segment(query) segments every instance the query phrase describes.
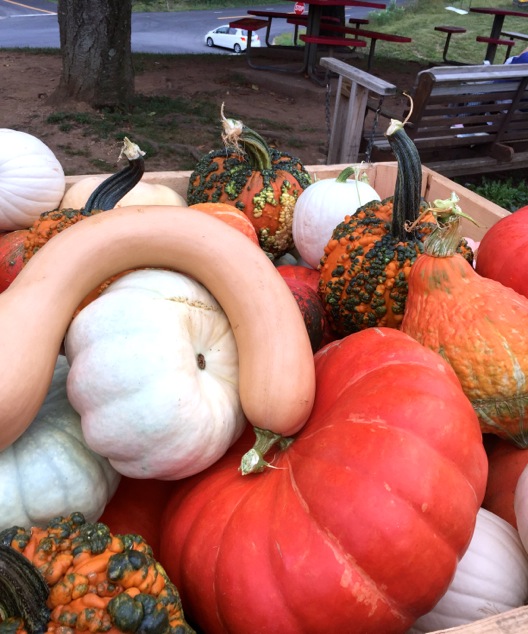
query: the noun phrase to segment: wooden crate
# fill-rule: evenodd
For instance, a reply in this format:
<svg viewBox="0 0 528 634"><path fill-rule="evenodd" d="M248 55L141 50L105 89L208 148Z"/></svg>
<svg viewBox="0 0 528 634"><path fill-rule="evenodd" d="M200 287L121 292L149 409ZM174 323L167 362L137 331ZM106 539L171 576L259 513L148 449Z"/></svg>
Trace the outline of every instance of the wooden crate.
<svg viewBox="0 0 528 634"><path fill-rule="evenodd" d="M489 201L447 178L423 166L422 194L429 203L436 199L448 199L453 191L458 195L462 209L477 222L477 226L463 219L461 224L461 232L465 237L469 237L476 241L480 241L487 229L502 217L510 214L507 210ZM379 194L382 199L389 196L393 193L397 172L397 162L392 162L367 164L362 167L362 172L366 173L372 186ZM186 199L188 181L192 171L165 171L163 172L147 172L143 177L144 182L164 184L172 188ZM313 180L319 180L327 178L335 178L347 165L335 165L306 166ZM66 179L66 188L84 176L69 176Z"/></svg>
<svg viewBox="0 0 528 634"><path fill-rule="evenodd" d="M477 226L463 219L461 225L461 234L479 242L486 230L504 216L508 216L510 212L430 169L423 166L422 194L428 202L438 199L448 199L453 191L458 195L462 210L473 218L478 224ZM521 634L528 631L528 606L526 606L474 622L470 624L444 630L438 630L430 634ZM361 166L363 172L367 174L371 185L383 199L393 194L397 171L397 162L386 162ZM146 172L143 178L144 182L163 184L172 188L185 198L191 171L165 171L163 172ZM335 178L347 165L306 166L313 180L319 180L327 178ZM78 175L66 177L66 188L84 176Z"/></svg>

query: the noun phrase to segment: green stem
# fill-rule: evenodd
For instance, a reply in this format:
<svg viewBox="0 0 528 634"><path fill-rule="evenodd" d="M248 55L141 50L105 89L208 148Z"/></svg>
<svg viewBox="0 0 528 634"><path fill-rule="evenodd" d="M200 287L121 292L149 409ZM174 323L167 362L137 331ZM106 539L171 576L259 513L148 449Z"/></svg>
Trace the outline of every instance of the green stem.
<svg viewBox="0 0 528 634"><path fill-rule="evenodd" d="M272 164L270 148L262 136L238 120L226 118L223 111L224 105L222 103L221 113L221 117L223 128L223 133L222 137L225 145L234 147L242 150L247 155L247 159L253 171L261 171L272 168Z"/></svg>
<svg viewBox="0 0 528 634"><path fill-rule="evenodd" d="M49 588L39 571L25 556L9 546L0 544L0 607L3 618L18 617L23 620L25 630L30 634L39 634L46 632L50 616L50 611L46 604L49 593Z"/></svg>
<svg viewBox="0 0 528 634"><path fill-rule="evenodd" d="M452 257L456 252L461 238L459 228L461 218L465 218L478 226L478 223L469 216L463 212L458 204L459 200L458 196L453 192L450 198L446 200L437 199L433 203L430 211L434 214L437 220L437 226L428 237L424 244L424 252L434 257Z"/></svg>
<svg viewBox="0 0 528 634"><path fill-rule="evenodd" d="M125 137L119 159L124 155L128 161L128 165L118 172L105 179L91 194L82 211L82 215L90 215L95 210L106 210L113 209L121 198L131 190L141 179L145 171L144 156L145 153L134 143Z"/></svg>
<svg viewBox="0 0 528 634"><path fill-rule="evenodd" d="M271 465L263 458L272 447L278 443L281 449L285 448L294 441L290 438L286 438L279 434L258 427L254 427L256 439L253 446L242 458L239 470L243 475L247 475L251 473L259 473Z"/></svg>
<svg viewBox="0 0 528 634"><path fill-rule="evenodd" d="M386 133L387 138L392 150L396 157L398 163L398 167L393 204L392 236L403 242L409 240L408 226L413 224L419 216L421 205L422 173L421 159L414 143L405 132L403 123L393 119Z"/></svg>

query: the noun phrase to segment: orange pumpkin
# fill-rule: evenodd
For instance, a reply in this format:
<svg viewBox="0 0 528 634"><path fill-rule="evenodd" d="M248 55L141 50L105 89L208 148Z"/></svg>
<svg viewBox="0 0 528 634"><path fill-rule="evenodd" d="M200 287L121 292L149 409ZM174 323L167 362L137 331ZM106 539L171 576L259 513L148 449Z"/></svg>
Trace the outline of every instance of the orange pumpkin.
<svg viewBox="0 0 528 634"><path fill-rule="evenodd" d="M193 209L197 209L201 211L215 216L240 231L259 246L259 240L253 225L247 216L233 205L227 203L215 202L203 202L190 205L189 208Z"/></svg>

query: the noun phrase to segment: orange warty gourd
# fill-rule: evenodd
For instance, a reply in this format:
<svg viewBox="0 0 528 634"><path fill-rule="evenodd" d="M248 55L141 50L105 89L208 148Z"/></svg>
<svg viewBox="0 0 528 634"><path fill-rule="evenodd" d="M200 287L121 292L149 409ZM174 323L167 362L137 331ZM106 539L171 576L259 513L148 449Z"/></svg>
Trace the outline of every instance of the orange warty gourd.
<svg viewBox="0 0 528 634"><path fill-rule="evenodd" d="M422 183L422 169L419 154L416 147L404 130L401 122L393 120L385 133L398 162L398 169L394 195L381 201L373 201L357 209L355 214L346 216L343 222L337 225L325 249L319 266L320 274L319 291L324 303L330 327L339 338L367 328L380 326L399 328L403 318L407 293L407 281L412 266L416 259L423 251L423 243L434 227L433 219L421 197ZM473 254L464 241L461 246L472 262Z"/></svg>
<svg viewBox="0 0 528 634"><path fill-rule="evenodd" d="M289 436L302 428L310 413L315 395L315 369L310 341L296 301L283 278L263 251L238 231L214 217L184 207L152 206L120 208L92 216L57 235L35 254L11 284L0 296L0 350L6 362L0 386L0 450L8 446L23 433L34 418L47 393L64 336L77 306L89 291L113 275L129 269L155 267L172 269L190 275L208 289L225 311L233 330L239 355L239 390L242 408L250 424ZM42 324L46 324L44 337Z"/></svg>
<svg viewBox="0 0 528 634"><path fill-rule="evenodd" d="M211 214L240 231L256 244L258 245L259 241L255 229L247 216L233 205L226 203L204 202L191 205L188 208L200 210L205 213Z"/></svg>
<svg viewBox="0 0 528 634"><path fill-rule="evenodd" d="M131 534L114 535L104 523L87 523L81 513L73 513L67 517L59 517L50 521L47 527L26 529L18 527L6 529L0 533L0 566L2 581L1 598L10 600L17 608L0 623L0 633L29 634L36 632L51 634L63 631L73 634L84 632L112 634L140 632L144 634L191 634L195 631L186 623L178 591L154 556L150 547L139 535Z"/></svg>
<svg viewBox="0 0 528 634"><path fill-rule="evenodd" d="M498 282L480 276L464 258L454 251L459 239L458 226L459 214L455 209L445 210L439 227L427 241L425 251L413 265L408 283L409 288L402 330L424 345L440 353L453 367L479 418L482 431L512 440L520 447L528 447L528 418L526 405L528 401L528 299Z"/></svg>
<svg viewBox="0 0 528 634"><path fill-rule="evenodd" d="M213 150L199 160L190 176L187 194L188 205L203 202L226 202L235 206L248 216L257 233L261 247L272 258L281 256L294 246L292 232L294 207L299 196L312 182L309 174L299 159L269 146L262 136L239 121L225 118L222 111L223 134L224 148Z"/></svg>

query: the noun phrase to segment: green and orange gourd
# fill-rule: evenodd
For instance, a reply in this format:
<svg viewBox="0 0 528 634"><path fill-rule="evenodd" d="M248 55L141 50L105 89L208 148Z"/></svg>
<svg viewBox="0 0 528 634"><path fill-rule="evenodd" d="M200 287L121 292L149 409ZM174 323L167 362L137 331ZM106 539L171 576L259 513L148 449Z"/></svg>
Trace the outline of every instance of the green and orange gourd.
<svg viewBox="0 0 528 634"><path fill-rule="evenodd" d="M340 337L371 327L380 326L399 328L403 318L407 294L407 281L412 265L423 251L423 241L435 227L433 216L427 212L427 206L421 195L422 187L422 169L419 154L414 144L404 130L402 123L393 119L386 135L398 163L398 169L394 195L381 201L373 201L359 208L354 215L347 215L335 229L325 249L319 267L320 273L319 292L324 301L330 327ZM465 241L461 240L461 249L472 262L473 254Z"/></svg>
<svg viewBox="0 0 528 634"><path fill-rule="evenodd" d="M0 628L1 634L23 634L50 633L62 631L74 634L85 632L112 634L141 632L145 634L190 634L194 632L185 619L178 591L154 556L150 547L138 534L114 535L104 523L87 523L81 513L73 513L67 517L54 518L45 528L10 528L0 532L0 603L3 613Z"/></svg>
<svg viewBox="0 0 528 634"><path fill-rule="evenodd" d="M270 147L261 135L239 121L226 118L222 113L224 147L209 152L198 161L189 179L187 201L189 205L206 202L225 202L233 205L249 217L258 235L260 245L271 259L281 256L293 247L292 227L294 207L299 196L312 182L309 174L300 160L285 152Z"/></svg>

